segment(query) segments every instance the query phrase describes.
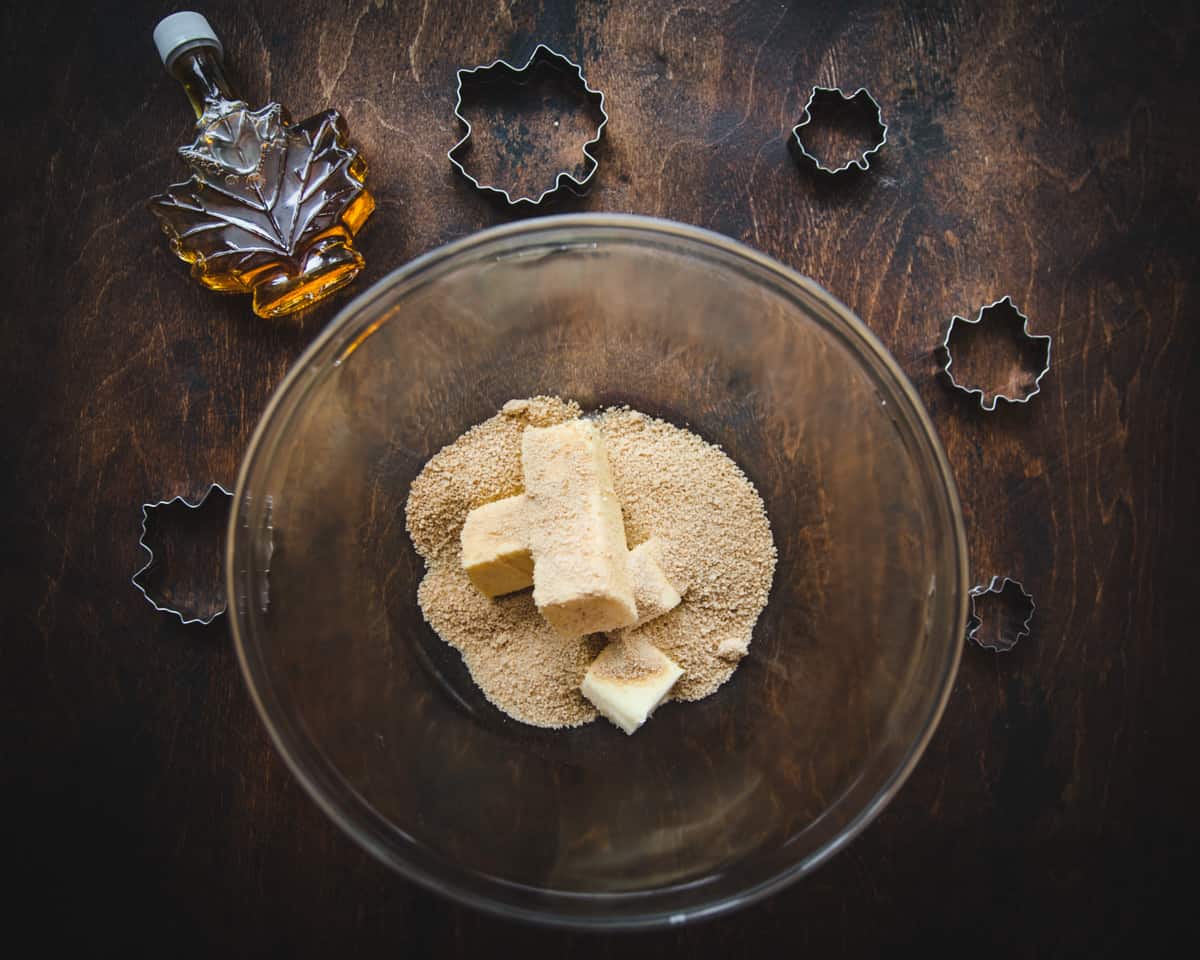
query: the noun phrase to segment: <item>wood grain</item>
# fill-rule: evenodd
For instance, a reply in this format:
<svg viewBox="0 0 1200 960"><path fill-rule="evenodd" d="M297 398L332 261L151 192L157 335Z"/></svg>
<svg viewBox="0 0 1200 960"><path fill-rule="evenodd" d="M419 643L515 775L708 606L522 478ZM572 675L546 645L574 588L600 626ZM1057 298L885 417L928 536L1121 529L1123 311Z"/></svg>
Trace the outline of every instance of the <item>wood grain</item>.
<svg viewBox="0 0 1200 960"><path fill-rule="evenodd" d="M288 366L351 292L289 323L256 320L244 298L220 298L193 285L158 235L142 200L184 174L172 148L189 136L188 104L157 63L148 32L175 5L140 1L85 10L52 1L2 11L10 127L4 160L3 487L5 502L0 738L10 855L24 891L14 910L46 941L154 955L481 954L503 938L536 956L748 956L782 948L878 954L884 947L956 945L999 954L1108 953L1162 921L1198 849L1193 803L1195 630L1185 608L1200 580L1191 544L1200 518L1195 389L1199 385L1195 160L1200 104L1188 91L1198 66L1196 11L1090 3L685 3L216 1L206 4L247 100L281 99L299 117L336 105L370 161L378 207L360 240L369 264L355 291L417 254L513 215L481 199L452 172L454 69L503 57L521 63L540 40L581 63L612 114L591 196L556 208L639 212L679 219L732 235L811 276L851 306L896 354L934 416L963 491L976 581L997 573L1018 576L1039 601L1033 637L1005 657L969 649L943 723L912 780L868 832L809 880L731 919L628 939L535 931L462 910L387 873L328 823L276 756L243 688L224 625L193 629L153 612L132 588L141 502L230 482L256 419ZM934 351L948 320L1008 294L1054 343L1054 366L1033 403L988 414L937 380ZM870 88L891 130L869 174L829 183L801 170L788 153L786 137L814 84Z"/></svg>

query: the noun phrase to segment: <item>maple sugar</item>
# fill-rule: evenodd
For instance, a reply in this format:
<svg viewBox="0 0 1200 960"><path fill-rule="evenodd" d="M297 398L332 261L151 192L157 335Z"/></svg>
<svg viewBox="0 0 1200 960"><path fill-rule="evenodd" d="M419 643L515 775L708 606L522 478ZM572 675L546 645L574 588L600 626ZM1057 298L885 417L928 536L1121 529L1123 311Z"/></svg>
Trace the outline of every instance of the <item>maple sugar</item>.
<svg viewBox="0 0 1200 960"><path fill-rule="evenodd" d="M669 699L694 700L708 696L730 677L750 646L754 624L767 601L777 557L764 505L752 483L720 448L683 429L625 407L600 411L593 419L604 437L615 490L622 507L628 545L632 548L656 535L661 542L660 562L669 580L688 586L681 605L635 631L685 669ZM501 411L434 455L413 483L405 510L408 530L428 569L417 591L423 615L440 637L460 652L473 679L490 702L515 719L541 727L572 727L596 718L596 710L578 691L583 675L607 641L601 634L564 640L537 612L530 590L490 600L477 591L461 567L459 533L470 509L522 492L521 434L526 426L549 426L580 416L579 405L558 398L538 397L510 402Z"/></svg>

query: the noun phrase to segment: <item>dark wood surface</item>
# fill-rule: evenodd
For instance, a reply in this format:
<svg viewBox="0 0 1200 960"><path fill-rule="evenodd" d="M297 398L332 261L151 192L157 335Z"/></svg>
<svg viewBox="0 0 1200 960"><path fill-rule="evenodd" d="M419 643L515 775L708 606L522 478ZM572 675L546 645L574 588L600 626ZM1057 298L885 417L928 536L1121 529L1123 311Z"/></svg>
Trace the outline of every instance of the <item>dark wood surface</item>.
<svg viewBox="0 0 1200 960"><path fill-rule="evenodd" d="M511 216L474 193L453 173L444 153L459 135L451 114L456 67L527 55L540 40L580 61L612 112L592 195L556 209L635 211L699 224L738 238L811 276L854 308L894 352L930 408L960 481L976 581L995 573L1019 576L1039 601L1033 636L1005 657L969 648L944 720L909 785L862 837L808 880L736 916L678 931L616 938L534 930L463 910L388 873L343 836L302 792L270 745L240 680L225 626L190 628L152 611L132 588L141 501L233 482L240 454L274 385L347 295L289 322L257 321L245 300L203 292L168 252L142 202L184 172L172 149L190 134L188 104L157 62L148 33L171 3L7 5L3 13L6 126L2 386L4 503L0 758L7 870L23 888L8 913L42 939L127 955L481 955L505 939L534 956L748 956L807 947L825 954L942 945L1009 954L1106 953L1168 922L1197 852L1195 780L1197 527L1197 198L1196 12L1118 3L704 3L226 2L205 4L248 100L280 99L299 117L336 105L369 159L378 209L361 238L368 266L355 291L417 254ZM1054 366L1033 403L987 414L936 379L933 351L949 318L1011 293L1037 332L1054 335ZM869 175L833 185L801 172L785 146L812 84L866 85L882 104L891 135Z"/></svg>

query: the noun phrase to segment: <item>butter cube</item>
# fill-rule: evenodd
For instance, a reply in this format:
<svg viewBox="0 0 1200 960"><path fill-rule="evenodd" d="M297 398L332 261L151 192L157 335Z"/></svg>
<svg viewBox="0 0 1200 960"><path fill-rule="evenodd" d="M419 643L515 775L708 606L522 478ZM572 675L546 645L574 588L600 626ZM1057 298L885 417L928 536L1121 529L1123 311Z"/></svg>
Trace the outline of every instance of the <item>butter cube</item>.
<svg viewBox="0 0 1200 960"><path fill-rule="evenodd" d="M635 634L625 634L622 638L612 641L599 655L586 672L580 687L581 693L607 718L628 734L635 732L666 697L683 672L675 662L647 641Z"/></svg>
<svg viewBox="0 0 1200 960"><path fill-rule="evenodd" d="M636 627L665 614L680 604L681 596L677 589L667 578L661 566L661 541L656 537L652 537L630 551L630 567L637 613Z"/></svg>
<svg viewBox="0 0 1200 960"><path fill-rule="evenodd" d="M525 498L519 495L490 503L470 511L461 532L462 566L475 587L487 597L492 598L527 588L533 584L533 561L528 545L525 517Z"/></svg>
<svg viewBox="0 0 1200 960"><path fill-rule="evenodd" d="M545 428L528 427L522 435L522 455L529 543L534 562L534 601L541 614L561 635L577 636L631 626L637 619L623 519L613 484L602 435L591 421L576 420Z"/></svg>

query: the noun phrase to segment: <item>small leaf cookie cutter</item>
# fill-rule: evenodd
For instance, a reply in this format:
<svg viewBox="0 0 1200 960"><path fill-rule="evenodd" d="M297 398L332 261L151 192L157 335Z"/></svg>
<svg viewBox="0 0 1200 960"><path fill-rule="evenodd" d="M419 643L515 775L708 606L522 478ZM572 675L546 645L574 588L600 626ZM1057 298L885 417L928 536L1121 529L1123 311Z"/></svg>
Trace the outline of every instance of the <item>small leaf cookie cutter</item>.
<svg viewBox="0 0 1200 960"><path fill-rule="evenodd" d="M972 641L982 648L998 652L1007 652L1013 649L1021 639L1031 635L1031 625L1036 609L1033 596L1025 590L1021 582L1009 577L993 576L987 585L976 585L969 590L970 606L970 614L966 636L968 641ZM1010 588L1014 588L1027 607L1021 626L1014 637L1009 638L1001 637L994 644L981 639L976 635L984 622L977 614L976 599L987 594L1002 595L1009 591L1010 602L1014 602Z"/></svg>
<svg viewBox="0 0 1200 960"><path fill-rule="evenodd" d="M981 408L987 412L995 411L999 399L1011 403L1026 403L1040 392L1040 381L1050 371L1052 339L1051 335L1034 335L1029 332L1029 320L1016 306L1011 297L1007 296L981 307L975 320L970 320L956 315L952 318L940 347L945 357L945 363L942 369L953 387L969 395L978 394ZM957 322L974 326L987 322L987 318L996 310L1010 310L1021 322L1021 334L1029 343L1045 342L1045 356L1040 370L1034 379L1032 389L1022 396L1012 397L997 392L989 402L985 388L966 385L957 381L952 371L953 358L950 345Z"/></svg>
<svg viewBox="0 0 1200 960"><path fill-rule="evenodd" d="M580 65L543 44L538 44L526 63L519 68L499 58L490 64L458 70L454 115L465 128L464 136L448 151L447 157L460 174L481 192L501 196L509 206L528 205L532 207L558 198L565 190L583 196L599 165L598 160L590 151L600 140L610 117L604 107L605 95L587 83ZM464 78L495 79L515 85L526 84L536 68L544 65L549 66L577 79L589 101L597 107L601 120L592 138L585 142L582 149L587 163L586 171L579 179L566 169L556 175L554 184L536 197L524 196L513 197L505 188L483 183L469 172L457 156L471 139L472 125L462 112Z"/></svg>
<svg viewBox="0 0 1200 960"><path fill-rule="evenodd" d="M155 565L156 558L153 550L146 541L149 520L152 513L159 509L169 507L177 503L191 510L197 510L203 507L215 491L232 501L233 493L215 481L197 501L191 501L181 495L165 500L143 503L141 508L142 512L141 531L138 543L149 555L147 562L131 577L131 582L156 611L174 615L185 625L197 624L208 625L227 610L227 602L207 617L191 616L186 612L166 604L160 604L150 593L141 578Z"/></svg>
<svg viewBox="0 0 1200 960"><path fill-rule="evenodd" d="M801 120L791 131L793 143L803 157L815 165L817 170L827 174L840 174L854 167L864 172L869 169L870 160L887 142L888 125L883 121L880 105L864 87L860 87L848 96L838 87L814 86L804 109ZM830 167L806 147L800 131L814 121L813 109L818 99L829 100L838 96L846 105L858 101L875 111L876 143L859 156L838 167Z"/></svg>

